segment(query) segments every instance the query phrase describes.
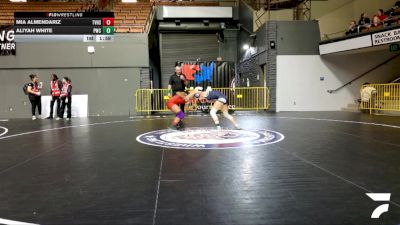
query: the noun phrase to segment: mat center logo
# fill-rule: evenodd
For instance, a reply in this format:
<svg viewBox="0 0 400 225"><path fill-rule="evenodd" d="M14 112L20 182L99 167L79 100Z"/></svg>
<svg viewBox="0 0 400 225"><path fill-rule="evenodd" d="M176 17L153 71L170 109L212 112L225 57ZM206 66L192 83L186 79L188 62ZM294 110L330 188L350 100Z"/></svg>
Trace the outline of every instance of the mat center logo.
<svg viewBox="0 0 400 225"><path fill-rule="evenodd" d="M216 129L208 128L188 128L183 131L178 131L178 132L166 130L158 130L142 134L137 137L137 141L143 144L160 147L180 149L219 149L240 148L257 146L271 144L284 140L284 135L280 133L273 131L261 129L255 130L227 130L217 131Z"/></svg>

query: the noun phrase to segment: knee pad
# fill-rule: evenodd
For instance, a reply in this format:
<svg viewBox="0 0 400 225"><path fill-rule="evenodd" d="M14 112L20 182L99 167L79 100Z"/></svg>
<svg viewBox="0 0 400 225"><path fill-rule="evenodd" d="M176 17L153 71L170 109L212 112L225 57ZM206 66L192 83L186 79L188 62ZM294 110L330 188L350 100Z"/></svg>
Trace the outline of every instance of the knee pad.
<svg viewBox="0 0 400 225"><path fill-rule="evenodd" d="M181 121L185 116L184 112L181 111L177 113L176 115L177 119L178 117Z"/></svg>

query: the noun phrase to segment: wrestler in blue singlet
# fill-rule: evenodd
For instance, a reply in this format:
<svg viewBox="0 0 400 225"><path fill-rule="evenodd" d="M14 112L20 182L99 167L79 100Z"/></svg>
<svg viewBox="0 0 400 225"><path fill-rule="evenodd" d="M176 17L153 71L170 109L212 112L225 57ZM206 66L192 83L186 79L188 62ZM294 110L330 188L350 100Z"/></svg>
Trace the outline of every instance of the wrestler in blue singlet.
<svg viewBox="0 0 400 225"><path fill-rule="evenodd" d="M219 101L224 104L227 104L227 97L222 93L218 91L210 91L206 97L207 101L213 102L211 101L217 101L215 100Z"/></svg>

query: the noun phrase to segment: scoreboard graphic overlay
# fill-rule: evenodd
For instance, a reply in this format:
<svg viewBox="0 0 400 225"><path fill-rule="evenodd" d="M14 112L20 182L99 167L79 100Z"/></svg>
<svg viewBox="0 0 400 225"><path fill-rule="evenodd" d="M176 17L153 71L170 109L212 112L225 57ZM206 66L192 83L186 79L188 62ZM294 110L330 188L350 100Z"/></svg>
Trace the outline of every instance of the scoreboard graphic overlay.
<svg viewBox="0 0 400 225"><path fill-rule="evenodd" d="M14 29L17 42L48 41L72 41L95 42L109 42L114 40L114 12L14 12Z"/></svg>

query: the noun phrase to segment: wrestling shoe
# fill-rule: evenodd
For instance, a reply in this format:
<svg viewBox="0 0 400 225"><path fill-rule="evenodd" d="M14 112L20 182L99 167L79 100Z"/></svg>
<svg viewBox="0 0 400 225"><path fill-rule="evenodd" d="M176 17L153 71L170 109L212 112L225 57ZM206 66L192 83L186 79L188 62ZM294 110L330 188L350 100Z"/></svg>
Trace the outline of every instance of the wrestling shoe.
<svg viewBox="0 0 400 225"><path fill-rule="evenodd" d="M185 127L182 121L180 121L177 125L178 130L184 130Z"/></svg>
<svg viewBox="0 0 400 225"><path fill-rule="evenodd" d="M173 125L170 125L168 128L169 131L179 131L178 127Z"/></svg>

